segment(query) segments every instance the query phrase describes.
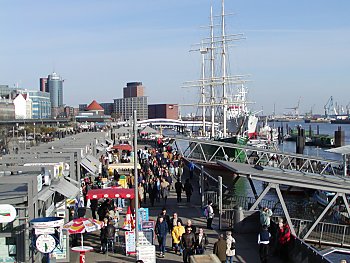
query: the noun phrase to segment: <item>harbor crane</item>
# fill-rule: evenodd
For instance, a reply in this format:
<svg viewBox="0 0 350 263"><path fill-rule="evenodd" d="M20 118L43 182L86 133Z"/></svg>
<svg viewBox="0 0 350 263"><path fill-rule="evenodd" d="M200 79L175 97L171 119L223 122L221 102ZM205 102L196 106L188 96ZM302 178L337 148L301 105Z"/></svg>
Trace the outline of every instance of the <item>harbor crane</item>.
<svg viewBox="0 0 350 263"><path fill-rule="evenodd" d="M286 108L284 109L289 109L293 110L293 115L299 118L299 110L301 98L300 96L297 104L297 106L293 107Z"/></svg>
<svg viewBox="0 0 350 263"><path fill-rule="evenodd" d="M326 118L329 118L331 114L330 113L332 110L336 116L337 114L337 112L334 106L333 97L332 95L328 100L326 104L324 105L325 115Z"/></svg>

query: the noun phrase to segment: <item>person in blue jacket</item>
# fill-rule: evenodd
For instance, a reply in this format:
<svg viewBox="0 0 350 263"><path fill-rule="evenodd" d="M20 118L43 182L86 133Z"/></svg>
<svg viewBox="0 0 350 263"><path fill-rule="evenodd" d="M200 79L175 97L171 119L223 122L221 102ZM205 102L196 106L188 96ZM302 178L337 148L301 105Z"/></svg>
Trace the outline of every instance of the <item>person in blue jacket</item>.
<svg viewBox="0 0 350 263"><path fill-rule="evenodd" d="M158 221L156 225L155 233L156 233L159 245L160 257L164 257L166 244L166 238L167 234L169 231L168 225L166 221L165 222L163 217L158 217Z"/></svg>

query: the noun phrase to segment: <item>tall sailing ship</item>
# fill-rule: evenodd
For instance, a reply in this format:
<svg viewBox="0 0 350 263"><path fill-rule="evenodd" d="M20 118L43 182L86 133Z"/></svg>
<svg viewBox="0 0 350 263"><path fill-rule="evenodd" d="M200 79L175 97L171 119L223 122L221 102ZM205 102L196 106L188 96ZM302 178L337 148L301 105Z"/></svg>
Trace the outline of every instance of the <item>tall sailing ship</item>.
<svg viewBox="0 0 350 263"><path fill-rule="evenodd" d="M195 105L200 109L202 122L202 126L198 135L202 137L235 143L246 143L250 140L256 139L259 132L256 131L258 121L257 112L253 112L249 109L248 105L252 103L247 100L248 90L246 86L247 80L245 79L248 75L238 75L232 76L228 74L229 65L228 56L228 48L232 42L243 40L243 34L227 34L225 20L225 1L221 0L221 9L220 22L218 28L214 24L213 7L210 8L210 37L206 38L200 43L197 48L191 51L199 51L201 55L201 79L185 83L185 87L192 87L199 88L201 97L199 103ZM271 139L276 137L276 131L266 128L263 130L268 132L265 137ZM189 107L195 104L190 104Z"/></svg>

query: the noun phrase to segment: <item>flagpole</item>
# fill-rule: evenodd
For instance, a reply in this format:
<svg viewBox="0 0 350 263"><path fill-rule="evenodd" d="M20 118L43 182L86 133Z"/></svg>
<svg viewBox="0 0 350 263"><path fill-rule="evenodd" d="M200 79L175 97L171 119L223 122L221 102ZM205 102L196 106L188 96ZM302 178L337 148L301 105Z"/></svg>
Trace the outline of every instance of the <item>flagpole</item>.
<svg viewBox="0 0 350 263"><path fill-rule="evenodd" d="M135 192L135 218L135 244L136 254L138 251L138 242L139 238L138 229L139 222L138 207L138 182L137 157L137 112L138 111L134 110L133 115L133 121L134 145L134 172Z"/></svg>

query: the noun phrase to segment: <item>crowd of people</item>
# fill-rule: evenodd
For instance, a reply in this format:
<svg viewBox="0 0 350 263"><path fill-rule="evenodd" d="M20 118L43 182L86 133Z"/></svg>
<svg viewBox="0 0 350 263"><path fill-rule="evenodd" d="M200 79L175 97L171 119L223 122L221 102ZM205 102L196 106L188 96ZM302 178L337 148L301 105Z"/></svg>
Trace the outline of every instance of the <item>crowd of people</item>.
<svg viewBox="0 0 350 263"><path fill-rule="evenodd" d="M158 205L165 206L157 217L154 231L158 243L159 257L164 257L166 252L170 250L182 257L184 263L190 262L190 256L204 254L207 249L209 242L208 236L202 227L197 227L193 224L191 219L184 221L174 212L171 218L167 213L168 197L173 190L176 194L177 202L181 204L183 192L186 196L186 202L190 204L194 189L192 185L195 167L191 161L186 165L181 155L168 146L158 143L157 148L145 148L137 150L137 157L141 168L138 173L139 205L153 207ZM282 260L286 260L288 255L288 246L290 239L290 228L280 219L277 231L273 231L270 225L271 209L263 208L260 212L261 229L258 235L259 255L262 263L268 262L271 249L280 256ZM114 239L116 231L119 227L119 208L124 206L124 200L120 199L112 200L107 199L99 204L97 200L90 200L90 206L93 218L97 218L105 223L100 232L101 252L105 253L107 249L114 247ZM83 193L85 197L89 190L95 188L102 188L103 178L112 178L111 185L117 185L120 176L117 170L111 171L107 169L108 165L115 162L133 159L130 152L124 151L116 155L106 154L101 157L102 169L102 174L93 180L89 178L85 179L82 185ZM219 235L212 252L217 255L221 262L231 263L236 253L236 241L230 231ZM204 215L207 221L206 228L211 230L214 217L213 201L209 201L204 211ZM127 178L129 188L133 188L133 172ZM167 235L171 235L171 244L167 244ZM185 184L181 181L185 178ZM186 169L186 176L183 174ZM177 210L172 207L172 211ZM272 232L277 234L272 236Z"/></svg>

